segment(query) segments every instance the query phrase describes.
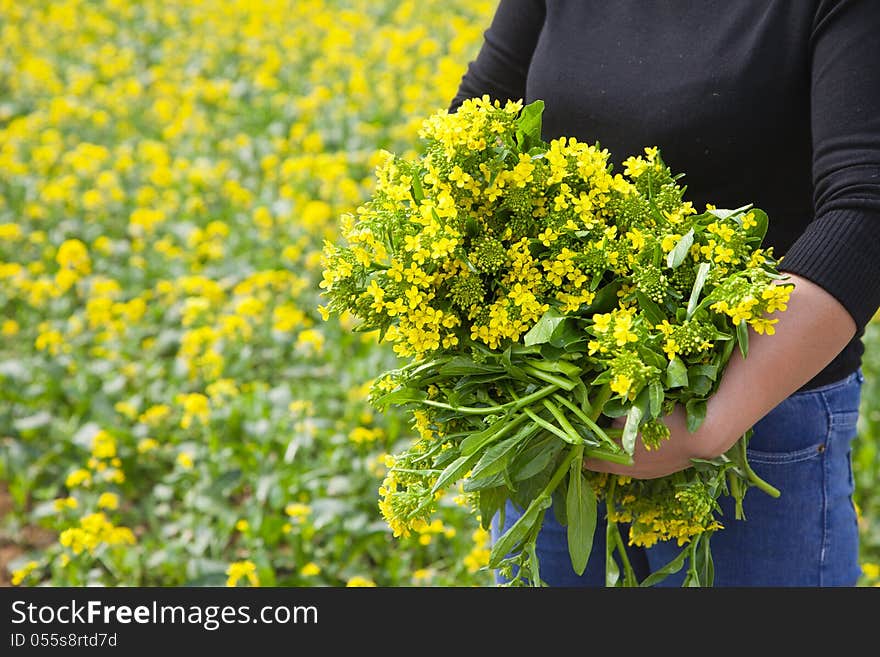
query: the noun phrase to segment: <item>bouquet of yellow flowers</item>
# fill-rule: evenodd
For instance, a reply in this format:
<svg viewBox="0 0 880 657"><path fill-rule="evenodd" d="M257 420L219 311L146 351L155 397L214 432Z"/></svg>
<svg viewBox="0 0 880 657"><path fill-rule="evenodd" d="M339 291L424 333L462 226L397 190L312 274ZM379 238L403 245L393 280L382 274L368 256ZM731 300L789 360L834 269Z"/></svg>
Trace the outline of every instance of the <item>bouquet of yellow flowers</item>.
<svg viewBox="0 0 880 657"><path fill-rule="evenodd" d="M688 564L686 585L712 585L710 535L720 529L717 499L727 493L736 499L738 516L746 489L755 485L776 496L778 492L754 474L746 459L747 434L724 455L660 479L634 480L583 470L585 456L630 464L637 438L654 450L670 435L663 419L679 403L686 409L688 429L696 430L735 346L747 355L749 326L759 333L773 333L772 312L784 309L793 286L781 284L772 251L759 248L769 223L764 211L750 207L696 211L655 147L625 160L623 173L612 173L608 151L570 138L541 141L542 101L501 103L484 98L467 100L454 114L441 110L424 121L420 134L426 144L420 157L405 159L386 152L371 200L343 219L344 242L324 246L324 312L352 313L363 331L375 331L405 362L375 379L370 399L381 410L396 405L410 410L417 438L404 450L390 457L378 507L397 536L428 522L441 496L458 485L486 528L510 499L525 512L493 545L489 566L506 572L512 584L542 584L535 545L545 512L550 508L567 528L572 565L579 574L585 570L597 521L597 502L603 500L607 511L606 581L610 585L650 585ZM618 523L629 523L629 543L648 547L661 539L688 545L674 561L639 583L628 564Z"/></svg>

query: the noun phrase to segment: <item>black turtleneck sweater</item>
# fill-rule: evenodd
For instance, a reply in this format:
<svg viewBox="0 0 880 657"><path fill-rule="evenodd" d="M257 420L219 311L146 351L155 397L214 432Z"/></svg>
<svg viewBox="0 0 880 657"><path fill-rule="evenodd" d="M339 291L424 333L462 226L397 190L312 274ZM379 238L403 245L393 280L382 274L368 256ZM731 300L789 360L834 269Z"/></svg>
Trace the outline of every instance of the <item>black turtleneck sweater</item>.
<svg viewBox="0 0 880 657"><path fill-rule="evenodd" d="M861 365L863 328L880 306L880 0L501 0L477 58L470 64L450 109L454 109L466 98L487 94L496 99L544 100L543 137L573 136L608 149L616 164L647 146L658 146L673 172L686 172L687 197L699 209L707 202L730 209L750 202L768 212L771 224L764 245L785 256L780 268L813 281L834 296L850 312L858 328L856 337L805 389L837 381Z"/></svg>

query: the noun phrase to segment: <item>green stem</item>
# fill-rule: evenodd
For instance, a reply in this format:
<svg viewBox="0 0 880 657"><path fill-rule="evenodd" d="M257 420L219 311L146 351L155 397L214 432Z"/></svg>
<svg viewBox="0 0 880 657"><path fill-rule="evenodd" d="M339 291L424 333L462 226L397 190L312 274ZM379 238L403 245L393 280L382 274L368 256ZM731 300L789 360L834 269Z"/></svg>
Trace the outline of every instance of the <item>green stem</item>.
<svg viewBox="0 0 880 657"><path fill-rule="evenodd" d="M518 400L495 406L481 407L456 406L432 400L420 400L420 403L430 406L458 412L463 414L478 415L486 415L501 412L510 409L518 410L522 407L549 395L560 388L554 384L545 387Z"/></svg>
<svg viewBox="0 0 880 657"><path fill-rule="evenodd" d="M602 448L585 448L584 453L585 457L600 459L614 463L630 466L633 465L633 460L631 456L625 453L608 451Z"/></svg>
<svg viewBox="0 0 880 657"><path fill-rule="evenodd" d="M599 427L592 418L591 418L573 403L561 395L555 393L552 398L570 410L601 439L610 445L617 446L610 438L606 431ZM546 399L544 401L545 405L548 403Z"/></svg>
<svg viewBox="0 0 880 657"><path fill-rule="evenodd" d="M696 568L696 548L699 542L699 538L690 544L687 548L689 552L688 561L688 575L686 579L695 582L696 586L702 586L700 579L699 574Z"/></svg>
<svg viewBox="0 0 880 657"><path fill-rule="evenodd" d="M569 454L565 458L553 475L547 485L539 495L539 497L548 498L558 486L563 478L568 472L571 465L578 457L583 455L582 446L576 446L571 449Z"/></svg>
<svg viewBox="0 0 880 657"><path fill-rule="evenodd" d="M544 381L552 384L567 391L571 391L577 384L566 378L560 377L543 371L532 366L524 366L522 369L524 372Z"/></svg>
<svg viewBox="0 0 880 657"><path fill-rule="evenodd" d="M582 439L576 434L570 435L565 431L554 425L536 414L528 408L522 408L524 413L537 424L546 430L552 433L566 442L574 444L583 443Z"/></svg>
<svg viewBox="0 0 880 657"><path fill-rule="evenodd" d="M780 491L757 475L751 467L748 461L746 449L747 449L746 440L741 438L738 442L738 448L741 452L742 464L748 479L751 483L770 496L776 498L780 497L781 493Z"/></svg>
<svg viewBox="0 0 880 657"><path fill-rule="evenodd" d="M552 402L545 397L542 401L543 404L551 413L565 432L571 435L578 436L582 442L583 439L570 423L560 409Z"/></svg>
<svg viewBox="0 0 880 657"><path fill-rule="evenodd" d="M626 586L638 586L638 581L636 577L624 545L617 523L609 518L607 519L608 527L608 532L613 538L616 550L620 557L624 570L624 582ZM606 495L606 509L609 517L614 510L617 480L616 476L610 475L611 480Z"/></svg>
<svg viewBox="0 0 880 657"><path fill-rule="evenodd" d="M618 552L620 554L624 569L625 577L624 581L627 586L634 587L638 586L638 582L627 553L623 541L622 536L619 530L617 523L614 523L613 531L614 537Z"/></svg>

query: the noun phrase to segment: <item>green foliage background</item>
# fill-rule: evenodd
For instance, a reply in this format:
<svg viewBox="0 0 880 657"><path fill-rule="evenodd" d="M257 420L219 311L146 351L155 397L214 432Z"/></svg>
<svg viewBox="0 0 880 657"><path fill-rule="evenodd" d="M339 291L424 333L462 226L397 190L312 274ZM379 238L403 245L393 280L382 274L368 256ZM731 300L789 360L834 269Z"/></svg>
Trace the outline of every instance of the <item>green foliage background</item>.
<svg viewBox="0 0 880 657"><path fill-rule="evenodd" d="M414 146L420 118L448 104L494 10L492 1L210 0L189 3L119 0L0 0L0 537L0 582L121 585L246 584L250 572L261 585L488 585L486 535L453 499L445 500L437 522L409 540L394 540L378 514L376 489L384 473L383 456L409 442L413 432L398 414L377 415L365 401L368 383L393 362L389 349L376 349L372 335L352 334L348 323L323 322L317 312L321 243L336 236L337 218L369 197L377 149L405 152ZM879 581L880 544L877 449L880 429L880 329L871 325L867 338L865 401L854 460L867 584Z"/></svg>

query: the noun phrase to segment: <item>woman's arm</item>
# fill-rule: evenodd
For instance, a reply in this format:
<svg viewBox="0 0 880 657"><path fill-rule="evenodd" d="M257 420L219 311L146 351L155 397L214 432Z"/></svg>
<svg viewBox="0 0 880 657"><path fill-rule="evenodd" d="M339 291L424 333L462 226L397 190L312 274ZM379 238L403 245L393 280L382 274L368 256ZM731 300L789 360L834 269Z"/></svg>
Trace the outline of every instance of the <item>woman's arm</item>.
<svg viewBox="0 0 880 657"><path fill-rule="evenodd" d="M687 432L682 408L666 418L673 435L660 449L646 454L639 440L635 466L627 468L590 460L586 467L651 479L688 467L690 457L713 457L722 453L769 411L823 369L880 307L880 38L880 8L875 0L818 0L810 45L811 111L815 217L782 260L779 267L796 285L786 312L779 313L775 336L757 335L750 329L748 358L743 359L736 350L708 407L706 420L694 435Z"/></svg>
<svg viewBox="0 0 880 657"><path fill-rule="evenodd" d="M485 32L483 44L476 59L470 63L455 97L451 102L450 111L454 111L465 99L487 95L500 101L525 99L526 80L531 59L544 22L545 14L545 0L501 0L489 28Z"/></svg>
<svg viewBox="0 0 880 657"><path fill-rule="evenodd" d="M786 311L774 313L773 317L778 319L775 335L759 335L750 329L748 357L744 359L736 348L725 370L717 391L709 400L705 421L694 434L687 431L684 411L680 406L665 420L671 431L671 437L656 450L648 452L638 440L634 466L623 466L593 459L585 461L586 468L648 479L663 476L688 467L692 457L713 458L725 452L744 433L772 409L823 369L846 345L855 334L856 325L851 315L831 294L805 278L791 275L789 282L796 284Z"/></svg>

